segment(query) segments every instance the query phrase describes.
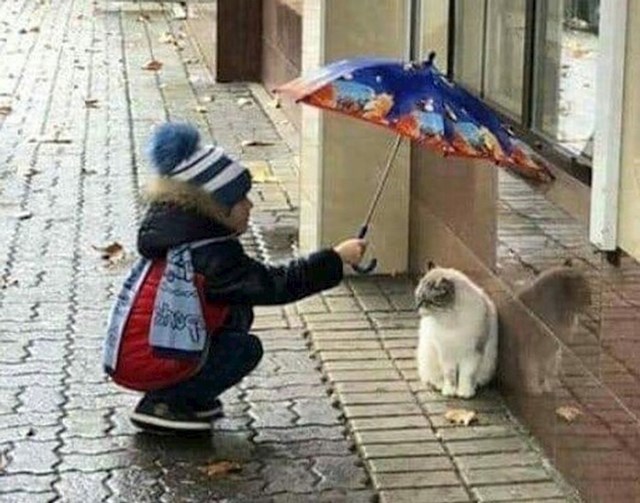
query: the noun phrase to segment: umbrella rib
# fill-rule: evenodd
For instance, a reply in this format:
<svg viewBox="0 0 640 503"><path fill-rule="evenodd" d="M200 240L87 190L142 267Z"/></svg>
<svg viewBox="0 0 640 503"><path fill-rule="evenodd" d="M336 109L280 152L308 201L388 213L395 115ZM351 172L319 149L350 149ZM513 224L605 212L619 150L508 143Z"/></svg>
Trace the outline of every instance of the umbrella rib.
<svg viewBox="0 0 640 503"><path fill-rule="evenodd" d="M370 224L373 214L378 203L388 178L394 161L403 138L401 135L397 135L387 157L385 168L371 203L362 228L366 228Z"/></svg>

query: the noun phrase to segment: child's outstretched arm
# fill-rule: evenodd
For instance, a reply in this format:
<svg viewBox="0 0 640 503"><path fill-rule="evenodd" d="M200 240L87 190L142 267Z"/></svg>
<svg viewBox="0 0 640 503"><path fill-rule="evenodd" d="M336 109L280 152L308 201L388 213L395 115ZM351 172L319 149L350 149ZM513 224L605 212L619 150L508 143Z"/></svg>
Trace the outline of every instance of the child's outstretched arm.
<svg viewBox="0 0 640 503"><path fill-rule="evenodd" d="M221 256L207 265L207 285L205 291L208 300L212 302L219 301L257 305L283 304L295 301L335 286L343 279L343 264L355 265L360 262L366 247L366 241L358 239L351 239L341 243L330 249L321 250L306 257L296 259L283 266L269 266L253 259L243 253L230 253L226 258Z"/></svg>

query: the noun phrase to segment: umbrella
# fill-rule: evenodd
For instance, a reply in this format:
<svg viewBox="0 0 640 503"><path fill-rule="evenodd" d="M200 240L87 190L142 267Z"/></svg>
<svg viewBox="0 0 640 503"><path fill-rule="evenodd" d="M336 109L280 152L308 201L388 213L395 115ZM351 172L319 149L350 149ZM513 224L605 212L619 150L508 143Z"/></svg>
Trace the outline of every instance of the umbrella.
<svg viewBox="0 0 640 503"><path fill-rule="evenodd" d="M405 63L381 58L356 58L337 61L321 68L311 75L295 79L278 88L277 92L287 95L296 101L324 109L342 113L389 129L398 135L390 151L384 171L365 220L358 235L364 238L402 138L407 137L418 144L449 156L485 159L538 183L550 182L554 179L548 166L526 143L517 137L511 127L503 123L499 116L480 100L448 79L434 66L435 53L431 53L427 61ZM372 272L376 265L375 259L367 266L354 268L360 273Z"/></svg>

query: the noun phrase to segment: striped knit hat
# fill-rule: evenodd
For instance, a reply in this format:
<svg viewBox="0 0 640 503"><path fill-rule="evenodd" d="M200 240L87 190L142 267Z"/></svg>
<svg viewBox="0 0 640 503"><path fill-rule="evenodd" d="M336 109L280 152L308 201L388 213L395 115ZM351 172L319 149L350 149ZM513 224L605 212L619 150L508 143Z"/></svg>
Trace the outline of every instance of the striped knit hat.
<svg viewBox="0 0 640 503"><path fill-rule="evenodd" d="M151 137L148 150L150 158L156 170L160 175L191 184L196 186L210 194L219 203L230 208L245 197L251 188L251 176L249 170L226 155L222 147L213 145L200 146L200 134L192 125L184 123L165 123L157 128Z"/></svg>

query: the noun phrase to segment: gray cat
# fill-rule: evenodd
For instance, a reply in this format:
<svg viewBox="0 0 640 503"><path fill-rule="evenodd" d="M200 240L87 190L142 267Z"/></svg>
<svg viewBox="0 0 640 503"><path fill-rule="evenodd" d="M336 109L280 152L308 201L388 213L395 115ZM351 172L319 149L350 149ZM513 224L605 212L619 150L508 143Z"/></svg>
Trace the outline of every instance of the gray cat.
<svg viewBox="0 0 640 503"><path fill-rule="evenodd" d="M566 344L572 341L579 315L589 307L591 300L590 289L585 275L568 261L564 265L553 267L539 274L532 283L517 292L516 297L523 304L552 331L555 336ZM517 352L520 369L527 391L535 395L552 392L558 378L562 349L558 341L548 333L544 333L540 330L527 331L520 340Z"/></svg>

